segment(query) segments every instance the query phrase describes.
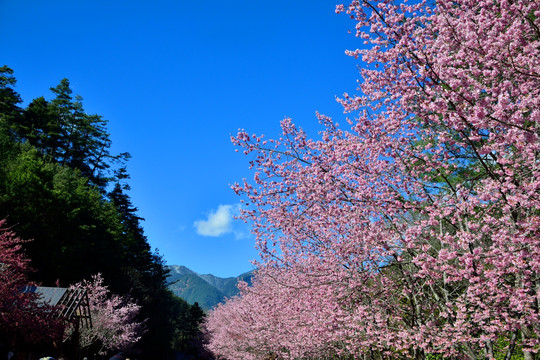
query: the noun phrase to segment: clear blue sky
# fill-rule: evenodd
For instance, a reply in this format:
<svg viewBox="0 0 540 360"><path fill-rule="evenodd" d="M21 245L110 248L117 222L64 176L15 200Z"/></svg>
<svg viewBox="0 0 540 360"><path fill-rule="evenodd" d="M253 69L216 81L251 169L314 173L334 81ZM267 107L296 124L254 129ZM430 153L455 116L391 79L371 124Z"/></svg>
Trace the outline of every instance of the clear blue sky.
<svg viewBox="0 0 540 360"><path fill-rule="evenodd" d="M250 260L258 257L248 226L230 219L240 200L229 187L230 183L252 176L248 169L249 158L234 151L230 138L240 127L254 133L274 136L279 133L279 121L288 116L314 136L320 128L315 115L317 111L343 120L342 109L334 100L344 92L355 92L357 74L355 61L344 54L344 50L359 47L361 42L348 33L355 26L346 16L334 14L336 2L325 0L275 0L271 1L223 0L197 1L193 0L0 0L1 65L5 64L14 69L18 84L16 89L26 103L39 96L52 97L49 88L58 84L62 78L70 79L74 93L81 95L87 112L101 115L108 120L114 152L130 152L133 157L128 163L132 199L145 221L143 225L152 247L158 249L168 264L184 265L200 273L210 273L220 276L234 276L252 269Z"/></svg>

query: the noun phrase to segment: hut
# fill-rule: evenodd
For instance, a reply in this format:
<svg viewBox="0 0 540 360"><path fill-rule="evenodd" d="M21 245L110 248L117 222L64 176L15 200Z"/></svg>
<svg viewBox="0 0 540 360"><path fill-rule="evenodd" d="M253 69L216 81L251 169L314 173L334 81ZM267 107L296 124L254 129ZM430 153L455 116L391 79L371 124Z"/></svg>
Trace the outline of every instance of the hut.
<svg viewBox="0 0 540 360"><path fill-rule="evenodd" d="M61 318L67 323L74 324L76 328L91 328L92 324L87 289L75 288L46 287L38 286L28 286L22 291L26 293L35 293L39 295L42 302L55 307L57 310L57 316Z"/></svg>

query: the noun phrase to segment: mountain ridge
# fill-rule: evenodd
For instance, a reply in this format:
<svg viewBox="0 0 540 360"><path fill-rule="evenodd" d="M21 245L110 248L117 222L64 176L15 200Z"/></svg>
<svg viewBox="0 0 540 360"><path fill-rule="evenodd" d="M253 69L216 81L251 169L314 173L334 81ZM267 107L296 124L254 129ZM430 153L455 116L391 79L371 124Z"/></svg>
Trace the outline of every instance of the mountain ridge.
<svg viewBox="0 0 540 360"><path fill-rule="evenodd" d="M200 274L182 265L167 265L168 269L170 270L170 274L167 279L169 289L176 295L191 304L197 303L206 311L211 309L226 299L237 295L239 291L236 284L241 280L251 284L252 272L247 272L234 277L223 278L210 274Z"/></svg>

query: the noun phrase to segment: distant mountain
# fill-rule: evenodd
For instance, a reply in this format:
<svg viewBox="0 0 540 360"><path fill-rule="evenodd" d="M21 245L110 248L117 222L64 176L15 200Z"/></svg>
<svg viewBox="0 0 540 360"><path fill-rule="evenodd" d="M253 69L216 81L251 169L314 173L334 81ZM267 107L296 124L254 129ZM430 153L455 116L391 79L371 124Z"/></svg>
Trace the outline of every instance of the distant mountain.
<svg viewBox="0 0 540 360"><path fill-rule="evenodd" d="M208 310L227 299L239 293L236 283L240 280L246 281L249 285L251 283L252 273L250 272L242 274L237 277L223 278L218 277L211 274L199 274L184 266L169 265L170 275L167 280L169 284L169 289L176 295L182 298L190 304L197 302L204 310Z"/></svg>

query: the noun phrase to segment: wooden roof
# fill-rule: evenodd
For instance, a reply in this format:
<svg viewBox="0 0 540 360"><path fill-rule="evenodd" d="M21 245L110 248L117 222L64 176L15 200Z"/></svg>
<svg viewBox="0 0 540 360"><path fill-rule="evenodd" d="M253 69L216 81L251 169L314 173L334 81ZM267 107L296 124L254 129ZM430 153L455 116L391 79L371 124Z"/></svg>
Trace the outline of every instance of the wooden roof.
<svg viewBox="0 0 540 360"><path fill-rule="evenodd" d="M56 307L58 312L58 316L68 321L78 321L80 326L89 328L92 327L87 289L73 288L45 287L37 286L28 286L22 291L28 293L34 293L38 294L43 302Z"/></svg>

